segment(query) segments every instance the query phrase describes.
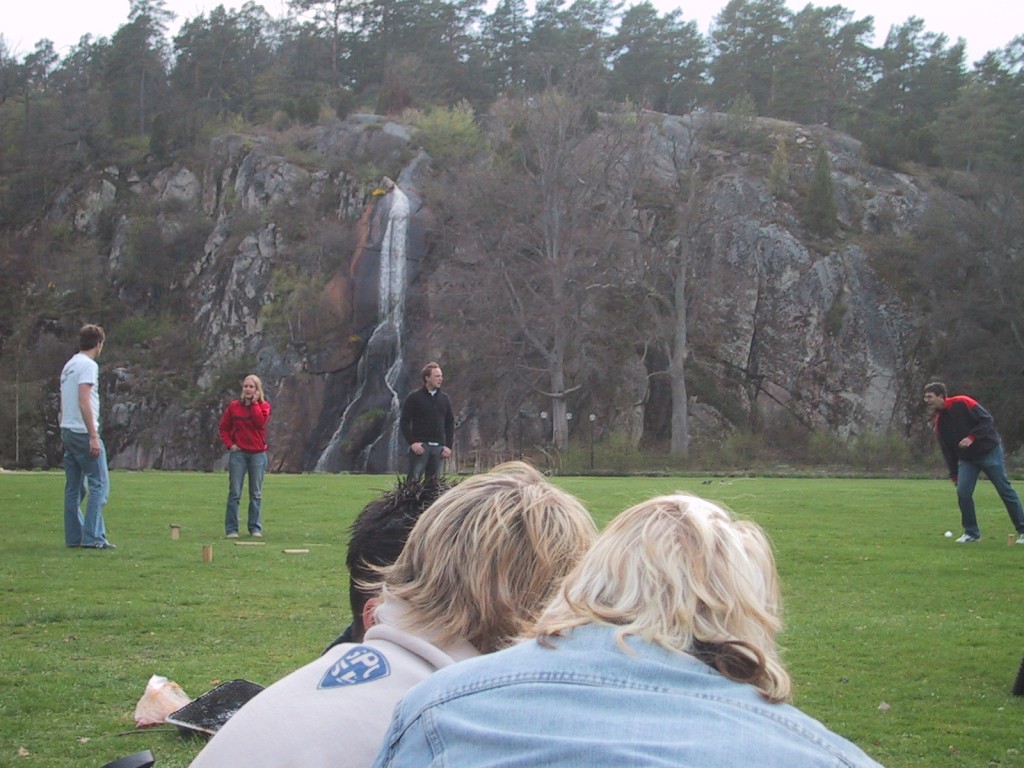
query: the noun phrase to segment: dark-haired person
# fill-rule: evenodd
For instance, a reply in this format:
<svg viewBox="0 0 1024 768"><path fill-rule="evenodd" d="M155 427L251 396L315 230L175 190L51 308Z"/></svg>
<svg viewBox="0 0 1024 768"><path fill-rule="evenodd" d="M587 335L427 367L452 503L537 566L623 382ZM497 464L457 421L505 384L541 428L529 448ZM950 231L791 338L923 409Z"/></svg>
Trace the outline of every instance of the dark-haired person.
<svg viewBox="0 0 1024 768"><path fill-rule="evenodd" d="M227 538L238 538L239 522L239 507L244 481L248 475L248 505L247 526L249 534L255 537L263 537L262 510L262 485L268 462L267 451L266 428L271 412L270 403L266 400L260 378L250 373L243 381L239 398L229 403L222 416L219 426L221 440L229 452L228 463L229 487L225 515L225 530Z"/></svg>
<svg viewBox="0 0 1024 768"><path fill-rule="evenodd" d="M424 510L452 486L444 481L399 480L396 486L365 506L351 526L346 558L346 564L349 575L349 594L352 622L327 648L325 652L342 643L357 643L362 641L366 630L373 622L373 613L380 600L378 590L367 587L380 579L379 569L393 564L400 554L414 525Z"/></svg>
<svg viewBox="0 0 1024 768"><path fill-rule="evenodd" d="M403 402L400 415L400 428L403 436L409 445L408 479L435 478L439 475L443 460L451 456L454 439L454 416L450 400L441 390L443 371L435 361L426 365L421 372L422 387L410 393Z"/></svg>
<svg viewBox="0 0 1024 768"><path fill-rule="evenodd" d="M99 325L86 324L79 331L79 351L64 365L60 379L60 424L64 453L64 464L66 479L64 499L64 525L66 546L100 549L116 549L115 545L107 540L103 510L109 494L109 477L105 447L100 435L99 367L96 361L103 349L106 334ZM87 491L86 514L82 516L81 501Z"/></svg>
<svg viewBox="0 0 1024 768"><path fill-rule="evenodd" d="M924 403L932 414L934 430L949 471L949 477L955 485L964 533L956 539L956 543L972 543L981 540L981 530L978 524L973 495L980 472L984 471L995 487L1017 532L1016 544L1024 546L1024 508L1007 475L1001 438L994 425L993 416L974 399L965 395L948 396L945 384L941 382L931 382L924 387Z"/></svg>
<svg viewBox="0 0 1024 768"><path fill-rule="evenodd" d="M754 522L735 520L726 510L697 497L675 494L645 501L616 516L567 577L522 644L440 670L410 691L398 706L374 768L554 766L561 768L620 768L630 766L801 768L879 768L862 750L790 704L791 680L779 658L776 637L781 625L777 570L767 537Z"/></svg>

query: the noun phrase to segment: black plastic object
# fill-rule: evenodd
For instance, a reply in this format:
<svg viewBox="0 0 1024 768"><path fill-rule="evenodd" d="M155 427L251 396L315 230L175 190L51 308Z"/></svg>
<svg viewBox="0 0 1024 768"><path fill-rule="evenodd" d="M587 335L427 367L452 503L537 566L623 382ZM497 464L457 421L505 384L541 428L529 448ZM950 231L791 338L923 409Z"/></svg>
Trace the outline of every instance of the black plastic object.
<svg viewBox="0 0 1024 768"><path fill-rule="evenodd" d="M256 683L240 679L222 683L165 718L166 722L188 730L213 735L247 702L264 689Z"/></svg>
<svg viewBox="0 0 1024 768"><path fill-rule="evenodd" d="M1024 660L1022 660L1012 691L1013 695L1018 696L1024 696Z"/></svg>
<svg viewBox="0 0 1024 768"><path fill-rule="evenodd" d="M101 768L151 768L155 763L155 759L151 751L145 750L121 758L106 764Z"/></svg>

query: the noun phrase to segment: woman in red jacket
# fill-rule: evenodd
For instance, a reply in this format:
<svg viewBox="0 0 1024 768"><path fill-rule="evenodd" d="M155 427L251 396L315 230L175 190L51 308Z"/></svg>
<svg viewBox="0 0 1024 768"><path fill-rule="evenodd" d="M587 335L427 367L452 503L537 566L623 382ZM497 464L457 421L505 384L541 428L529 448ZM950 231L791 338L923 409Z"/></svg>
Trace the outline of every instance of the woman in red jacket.
<svg viewBox="0 0 1024 768"><path fill-rule="evenodd" d="M271 411L271 405L265 398L261 381L256 375L249 374L244 379L240 398L233 401L227 406L221 419L219 428L222 441L229 452L228 464L229 488L225 518L225 530L228 538L238 538L238 512L244 479L247 473L249 481L248 530L251 536L262 537L261 496L263 479L267 465L266 427Z"/></svg>

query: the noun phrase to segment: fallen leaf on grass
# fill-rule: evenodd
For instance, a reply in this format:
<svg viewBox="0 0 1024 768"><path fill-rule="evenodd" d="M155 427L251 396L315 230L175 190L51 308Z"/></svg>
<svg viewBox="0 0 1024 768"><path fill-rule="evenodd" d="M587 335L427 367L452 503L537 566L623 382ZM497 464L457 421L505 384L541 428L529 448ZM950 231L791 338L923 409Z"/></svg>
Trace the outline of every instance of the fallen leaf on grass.
<svg viewBox="0 0 1024 768"><path fill-rule="evenodd" d="M888 711L891 709L891 705L886 702L882 701L878 707L879 710L884 711Z"/></svg>
<svg viewBox="0 0 1024 768"><path fill-rule="evenodd" d="M31 754L27 748L23 747L19 747L18 752L18 756L22 757L26 757L30 755Z"/></svg>
<svg viewBox="0 0 1024 768"><path fill-rule="evenodd" d="M92 738L88 737L82 737L77 740L81 744L86 744L90 742Z"/></svg>

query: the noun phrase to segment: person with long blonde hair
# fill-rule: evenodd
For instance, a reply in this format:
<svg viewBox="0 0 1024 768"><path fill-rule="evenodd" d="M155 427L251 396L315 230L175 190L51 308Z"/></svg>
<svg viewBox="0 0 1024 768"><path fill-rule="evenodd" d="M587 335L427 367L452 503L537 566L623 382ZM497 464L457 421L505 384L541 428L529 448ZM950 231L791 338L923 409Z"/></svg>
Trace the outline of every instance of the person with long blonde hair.
<svg viewBox="0 0 1024 768"><path fill-rule="evenodd" d="M746 766L866 768L879 765L853 744L786 702L792 683L779 658L776 638L781 626L781 600L773 553L763 529L700 497L678 494L653 498L628 509L607 526L518 646L439 672L410 691L399 706L374 768L422 768L426 766L549 766L591 768L634 766Z"/></svg>
<svg viewBox="0 0 1024 768"><path fill-rule="evenodd" d="M596 537L596 528L589 513L576 498L549 483L534 467L515 461L464 480L438 498L417 520L398 559L363 587L382 589L376 610L365 614L367 627L361 642L335 645L322 656L267 688L237 711L197 757L192 768L274 768L320 766L369 766L380 746L396 703L412 686L440 668L508 646L532 625L559 585Z"/></svg>
<svg viewBox="0 0 1024 768"><path fill-rule="evenodd" d="M266 429L271 413L271 406L265 397L261 380L254 374L248 374L243 381L239 398L229 403L222 416L219 426L220 437L228 453L229 490L225 514L225 533L228 538L239 538L239 507L244 481L248 475L248 492L249 498L247 524L249 535L256 537L263 537L262 502L262 485L268 462Z"/></svg>

